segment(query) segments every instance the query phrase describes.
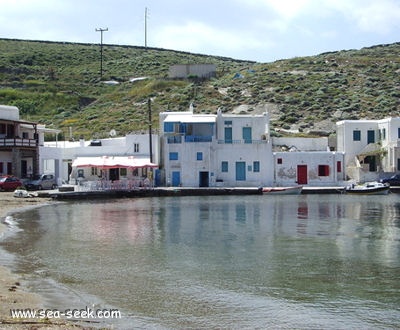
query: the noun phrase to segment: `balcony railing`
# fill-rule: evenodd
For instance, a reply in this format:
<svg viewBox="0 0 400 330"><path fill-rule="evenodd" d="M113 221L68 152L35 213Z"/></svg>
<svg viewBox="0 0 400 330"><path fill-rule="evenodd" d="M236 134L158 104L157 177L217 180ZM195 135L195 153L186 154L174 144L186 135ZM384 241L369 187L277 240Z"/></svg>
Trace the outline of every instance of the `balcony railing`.
<svg viewBox="0 0 400 330"><path fill-rule="evenodd" d="M170 144L178 144L182 143L182 136L178 135L176 136L168 136L167 139L167 143Z"/></svg>
<svg viewBox="0 0 400 330"><path fill-rule="evenodd" d="M185 136L185 142L212 142L212 136Z"/></svg>
<svg viewBox="0 0 400 330"><path fill-rule="evenodd" d="M177 144L182 143L182 141L186 142L187 143L195 143L208 142L212 142L212 136L193 136L185 135L187 136L181 135L176 135L172 136L168 136L167 139L167 143L170 144Z"/></svg>
<svg viewBox="0 0 400 330"><path fill-rule="evenodd" d="M268 140L245 140L241 139L243 140L218 140L218 144L265 144L269 142Z"/></svg>
<svg viewBox="0 0 400 330"><path fill-rule="evenodd" d="M0 138L0 147L36 147L39 145L38 144L37 140L33 139L12 138Z"/></svg>

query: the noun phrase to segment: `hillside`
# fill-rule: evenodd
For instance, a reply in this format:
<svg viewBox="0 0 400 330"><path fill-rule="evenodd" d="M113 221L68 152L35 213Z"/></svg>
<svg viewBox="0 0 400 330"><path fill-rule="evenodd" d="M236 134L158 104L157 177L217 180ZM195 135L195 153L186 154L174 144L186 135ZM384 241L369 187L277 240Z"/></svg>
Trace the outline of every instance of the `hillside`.
<svg viewBox="0 0 400 330"><path fill-rule="evenodd" d="M103 82L100 78L100 47L96 44L81 44L0 39L0 104L16 105L20 108L23 119L38 121L49 127L62 129L66 138L83 136L88 139L106 137L112 128L120 135L135 131L147 129L147 99L152 99L153 127L158 127L158 112L184 110L193 102L197 113L215 113L219 106L225 112L248 113L270 112L273 126L282 134L287 130L324 135L334 132L334 122L343 119L380 118L399 115L400 105L400 43L376 46L362 49L325 53L317 56L296 58L268 63L255 63L226 58L161 49L127 46L103 45ZM217 67L217 78L202 82L190 80L167 80L169 65L184 63L214 63ZM129 82L134 77L148 77L144 80ZM104 84L108 80L119 81L117 85Z"/></svg>

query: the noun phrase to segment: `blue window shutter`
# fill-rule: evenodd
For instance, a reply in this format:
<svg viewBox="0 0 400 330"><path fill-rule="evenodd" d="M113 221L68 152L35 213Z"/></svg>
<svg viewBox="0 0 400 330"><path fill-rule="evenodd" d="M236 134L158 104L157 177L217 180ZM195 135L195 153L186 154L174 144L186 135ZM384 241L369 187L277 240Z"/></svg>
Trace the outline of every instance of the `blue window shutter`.
<svg viewBox="0 0 400 330"><path fill-rule="evenodd" d="M222 161L221 164L221 172L228 172L228 162L226 161Z"/></svg>

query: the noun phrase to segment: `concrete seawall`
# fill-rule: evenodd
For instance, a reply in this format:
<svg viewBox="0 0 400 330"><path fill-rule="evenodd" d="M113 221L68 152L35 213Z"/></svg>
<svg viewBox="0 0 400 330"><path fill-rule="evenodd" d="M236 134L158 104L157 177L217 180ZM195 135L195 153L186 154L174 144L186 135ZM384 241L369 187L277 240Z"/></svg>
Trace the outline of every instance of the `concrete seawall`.
<svg viewBox="0 0 400 330"><path fill-rule="evenodd" d="M124 190L110 190L88 191L46 191L38 192L38 196L45 197L50 197L57 200L72 200L93 199L97 199L139 197L188 196L204 196L227 195L262 195L262 188L258 187L234 187L230 188L226 187L210 188L198 188L176 187L156 187L158 188L146 189ZM344 187L303 187L302 194L338 194L343 192Z"/></svg>

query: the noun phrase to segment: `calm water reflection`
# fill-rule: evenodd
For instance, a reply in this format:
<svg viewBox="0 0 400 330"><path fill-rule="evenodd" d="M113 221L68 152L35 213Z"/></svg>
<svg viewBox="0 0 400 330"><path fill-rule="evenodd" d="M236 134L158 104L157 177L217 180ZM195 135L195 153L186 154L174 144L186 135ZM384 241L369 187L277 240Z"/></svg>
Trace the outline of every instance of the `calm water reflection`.
<svg viewBox="0 0 400 330"><path fill-rule="evenodd" d="M2 245L7 251L21 255L16 266L22 272L35 274L32 280L46 278L64 284L64 289L76 295L82 304L92 304L98 297L103 303L122 309L124 318L118 327L161 328L277 328L400 328L400 195L393 194L388 196L344 196L340 195L304 196L238 196L132 199L93 203L60 204L18 214L21 231L3 241ZM65 299L57 299L50 302L67 308Z"/></svg>

